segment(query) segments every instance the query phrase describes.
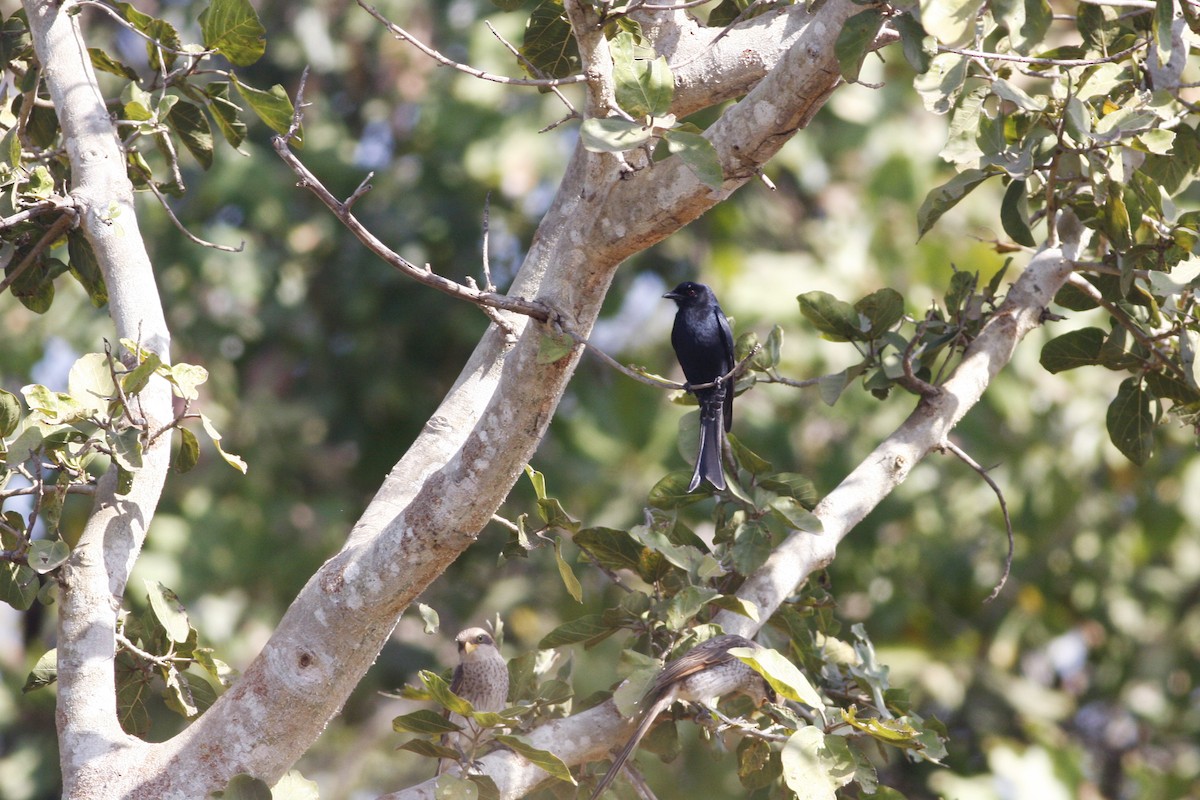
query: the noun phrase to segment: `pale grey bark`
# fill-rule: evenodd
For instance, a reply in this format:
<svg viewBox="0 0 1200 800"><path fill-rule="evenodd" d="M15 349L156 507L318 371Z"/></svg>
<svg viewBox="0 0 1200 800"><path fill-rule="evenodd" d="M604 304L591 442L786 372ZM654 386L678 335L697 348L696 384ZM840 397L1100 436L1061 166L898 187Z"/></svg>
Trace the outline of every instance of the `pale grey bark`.
<svg viewBox="0 0 1200 800"><path fill-rule="evenodd" d="M162 436L146 452L129 494L117 495L115 467L99 482L90 518L73 553L61 570L58 639L58 731L66 797L104 797L114 771L132 770L145 744L123 732L118 721L114 681L115 619L128 577L154 514L169 465L170 436ZM107 284L110 314L117 336L136 340L170 363L170 341L150 261L141 238L121 147L95 78L72 1L29 0L25 4L32 38L67 144L73 183L70 193L81 226L93 248ZM154 430L172 420L171 392L165 381L155 378L137 400L136 409Z"/></svg>

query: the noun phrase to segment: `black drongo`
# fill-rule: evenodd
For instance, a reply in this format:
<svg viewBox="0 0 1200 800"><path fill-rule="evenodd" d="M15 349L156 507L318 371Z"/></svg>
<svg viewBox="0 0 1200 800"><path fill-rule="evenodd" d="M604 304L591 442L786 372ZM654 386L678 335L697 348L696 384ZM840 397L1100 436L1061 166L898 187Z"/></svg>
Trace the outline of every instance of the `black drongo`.
<svg viewBox="0 0 1200 800"><path fill-rule="evenodd" d="M694 491L705 478L720 491L726 488L721 457L724 434L732 425L733 387L726 382L705 389L693 390L689 387L712 383L730 372L734 365L734 345L730 326L709 286L692 282L684 282L663 296L675 301L678 307L673 326L671 341L689 388L696 395L700 409L699 451L694 472L687 491Z"/></svg>

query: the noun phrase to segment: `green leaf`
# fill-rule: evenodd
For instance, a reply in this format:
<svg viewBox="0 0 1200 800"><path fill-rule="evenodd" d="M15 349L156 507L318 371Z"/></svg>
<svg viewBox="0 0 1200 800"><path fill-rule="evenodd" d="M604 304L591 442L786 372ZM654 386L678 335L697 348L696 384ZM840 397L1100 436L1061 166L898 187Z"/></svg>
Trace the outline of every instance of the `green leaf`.
<svg viewBox="0 0 1200 800"><path fill-rule="evenodd" d="M731 648L730 653L760 673L778 694L790 700L803 703L817 710L824 709L824 703L819 694L802 672L790 661L775 650L768 648Z"/></svg>
<svg viewBox="0 0 1200 800"><path fill-rule="evenodd" d="M207 381L209 374L205 367L184 363L180 363L165 367L165 376L173 386L177 395L186 400L195 400L199 398L197 387Z"/></svg>
<svg viewBox="0 0 1200 800"><path fill-rule="evenodd" d="M769 530L759 521L751 520L740 524L735 528L734 539L730 553L733 568L740 574L747 577L764 564L771 552L772 538Z"/></svg>
<svg viewBox="0 0 1200 800"><path fill-rule="evenodd" d="M737 757L738 762L737 773L743 788L752 791L770 786L779 775L779 771L770 769L772 750L768 743L760 739L746 737L738 744Z"/></svg>
<svg viewBox="0 0 1200 800"><path fill-rule="evenodd" d="M812 323L825 338L835 341L848 341L865 338L860 326L858 312L849 304L836 298L832 295L822 291L811 291L797 296L802 315Z"/></svg>
<svg viewBox="0 0 1200 800"><path fill-rule="evenodd" d="M603 616L598 614L582 616L560 625L545 636L538 644L538 649L549 649L582 642L593 644L615 633L617 629L603 622Z"/></svg>
<svg viewBox="0 0 1200 800"><path fill-rule="evenodd" d="M1027 247L1034 247L1036 243L1028 224L1028 214L1026 196L1026 182L1022 180L1012 180L1007 188L1002 202L1000 214L1001 223L1004 230L1015 242Z"/></svg>
<svg viewBox="0 0 1200 800"><path fill-rule="evenodd" d="M136 428L127 428L117 432L105 431L105 441L112 453L114 459L121 469L131 473L137 472L142 466L143 462L142 454L141 431Z"/></svg>
<svg viewBox="0 0 1200 800"><path fill-rule="evenodd" d="M417 603L417 609L423 623L423 632L428 635L434 634L438 631L440 624L440 617L437 611L430 606L423 603Z"/></svg>
<svg viewBox="0 0 1200 800"><path fill-rule="evenodd" d="M1009 41L1016 52L1023 55L1028 55L1044 46L1046 34L1052 21L1052 12L1046 0L991 0L990 7L996 20L1009 34Z"/></svg>
<svg viewBox="0 0 1200 800"><path fill-rule="evenodd" d="M117 396L116 386L112 378L109 356L101 353L89 353L80 357L71 367L68 377L68 389L70 394L90 416L106 416L111 400Z"/></svg>
<svg viewBox="0 0 1200 800"><path fill-rule="evenodd" d="M652 507L669 510L694 504L703 500L712 493L703 488L689 494L687 490L692 474L692 470L680 470L669 473L657 482L648 494L648 502ZM707 482L702 485L707 488Z"/></svg>
<svg viewBox="0 0 1200 800"><path fill-rule="evenodd" d="M12 435L21 420L21 403L14 394L6 390L0 389L0 438L6 438Z"/></svg>
<svg viewBox="0 0 1200 800"><path fill-rule="evenodd" d="M435 673L427 670L421 670L418 674L423 684L429 691L432 699L450 711L466 717L473 711L473 707L469 701L459 696L451 691L447 682Z"/></svg>
<svg viewBox="0 0 1200 800"><path fill-rule="evenodd" d="M853 773L844 780L834 774L836 765L824 746L826 735L817 727L810 725L801 728L786 741L781 752L782 769L785 783L796 794L797 800L836 800L837 789L848 782Z"/></svg>
<svg viewBox="0 0 1200 800"><path fill-rule="evenodd" d="M207 107L224 138L234 149L238 149L245 139L247 130L244 121L240 118L241 108L229 99L229 83L221 81L215 81L205 86L204 93L209 102Z"/></svg>
<svg viewBox="0 0 1200 800"><path fill-rule="evenodd" d="M777 497L770 502L770 509L783 523L796 530L820 535L823 531L823 524L820 519L800 505L798 501L791 497Z"/></svg>
<svg viewBox="0 0 1200 800"><path fill-rule="evenodd" d="M666 623L669 630L680 631L686 628L698 612L721 593L708 587L694 586L687 586L673 597L668 606L666 614Z"/></svg>
<svg viewBox="0 0 1200 800"><path fill-rule="evenodd" d="M920 15L923 26L928 33L936 37L941 44L952 47L961 47L973 40L978 15L984 0L920 0Z"/></svg>
<svg viewBox="0 0 1200 800"><path fill-rule="evenodd" d="M282 86L276 84L267 91L260 90L249 86L240 81L235 74L231 73L232 83L242 97L261 120L277 133L287 133L293 120L294 110L292 103Z"/></svg>
<svg viewBox="0 0 1200 800"><path fill-rule="evenodd" d="M211 5L200 14L198 19L205 48L218 51L235 66L244 67L255 63L265 52L265 30L249 0L212 0Z"/></svg>
<svg viewBox="0 0 1200 800"><path fill-rule="evenodd" d="M1153 35L1158 63L1163 66L1171 61L1173 47L1172 42L1172 27L1175 17L1176 4L1175 0L1155 0L1155 11L1152 21L1151 28Z"/></svg>
<svg viewBox="0 0 1200 800"><path fill-rule="evenodd" d="M247 466L244 460L234 454L228 453L223 449L220 443L222 437L206 414L201 413L200 415L202 426L213 442L214 445L224 460L233 467L244 474L247 472Z"/></svg>
<svg viewBox="0 0 1200 800"><path fill-rule="evenodd" d="M28 610L36 600L40 585L36 572L28 566L9 562L0 562L0 601L6 602L18 611Z"/></svg>
<svg viewBox="0 0 1200 800"><path fill-rule="evenodd" d="M29 567L39 574L45 574L62 565L70 557L70 549L66 543L60 540L37 539L31 542L27 555Z"/></svg>
<svg viewBox="0 0 1200 800"><path fill-rule="evenodd" d="M164 684L163 695L167 707L186 718L192 718L200 712L193 694L190 683L186 675L181 673L176 667L172 666L164 671Z"/></svg>
<svg viewBox="0 0 1200 800"><path fill-rule="evenodd" d="M1139 378L1129 378L1121 383L1116 397L1109 406L1106 417L1107 430L1113 443L1122 454L1135 464L1142 465L1147 461L1152 451L1154 418L1151 409L1151 396L1146 390Z"/></svg>
<svg viewBox="0 0 1200 800"><path fill-rule="evenodd" d="M641 702L650 686L661 672L662 664L656 660L654 664L635 670L626 678L613 694L613 701L622 717L630 719L641 709Z"/></svg>
<svg viewBox="0 0 1200 800"><path fill-rule="evenodd" d="M115 4L123 17L135 28L145 34L152 40L145 43L147 53L151 68L155 73L160 71L165 67L168 71L173 67L177 57L176 51L181 50L181 40L175 28L163 20L155 18L140 11L128 3L123 2ZM159 44L164 45L167 49L160 48Z"/></svg>
<svg viewBox="0 0 1200 800"><path fill-rule="evenodd" d="M54 392L39 384L32 384L21 388L22 394L31 413L41 417L43 421L49 424L71 423L79 421L86 417L87 410L68 393Z"/></svg>
<svg viewBox="0 0 1200 800"><path fill-rule="evenodd" d="M536 364L549 364L558 362L569 355L575 347L575 341L565 333L558 333L552 332L548 329L543 329L539 338L539 346L536 358Z"/></svg>
<svg viewBox="0 0 1200 800"><path fill-rule="evenodd" d="M51 684L57 680L57 649L51 649L40 657L29 674L22 690L24 694Z"/></svg>
<svg viewBox="0 0 1200 800"><path fill-rule="evenodd" d="M977 186L990 177L992 173L972 168L963 171L946 183L930 191L927 195L918 212L918 223L919 237L928 232L944 214L956 205Z"/></svg>
<svg viewBox="0 0 1200 800"><path fill-rule="evenodd" d="M192 629L185 609L174 592L157 581L148 580L144 581L151 610L169 638L176 643L183 643L187 641Z"/></svg>
<svg viewBox="0 0 1200 800"><path fill-rule="evenodd" d="M497 735L495 739L558 780L574 785L578 785L569 769L561 759L549 751L536 748L520 737L513 735Z"/></svg>
<svg viewBox="0 0 1200 800"><path fill-rule="evenodd" d="M592 152L607 152L614 153L627 151L647 143L653 136L653 130L650 126L637 122L632 122L616 117L603 119L591 118L584 120L580 127L580 137L585 148Z"/></svg>
<svg viewBox="0 0 1200 800"><path fill-rule="evenodd" d="M83 287L94 307L99 308L108 303L108 296L104 278L93 250L82 230L75 229L69 232L67 238L69 265L70 273Z"/></svg>
<svg viewBox="0 0 1200 800"><path fill-rule="evenodd" d="M185 100L175 104L166 115L165 122L175 133L186 148L193 156L204 170L209 170L213 160L214 138L207 118L198 106Z"/></svg>
<svg viewBox="0 0 1200 800"><path fill-rule="evenodd" d="M854 306L856 312L866 318L870 324L866 333L867 337L872 339L877 338L891 328L903 318L904 312L904 303L902 295L894 289L888 288L883 288L859 300Z"/></svg>
<svg viewBox="0 0 1200 800"><path fill-rule="evenodd" d="M138 75L136 71L110 56L107 52L100 48L89 47L88 51L91 63L94 69L116 75L123 78L134 81L138 80Z"/></svg>
<svg viewBox="0 0 1200 800"><path fill-rule="evenodd" d="M937 52L936 38L927 35L922 25L911 13L905 12L892 19L901 38L902 49L905 59L918 75L926 73L930 67L933 57Z"/></svg>
<svg viewBox="0 0 1200 800"><path fill-rule="evenodd" d="M289 770L272 788L272 800L319 800L318 783L306 779L298 770Z"/></svg>
<svg viewBox="0 0 1200 800"><path fill-rule="evenodd" d="M272 800L271 789L265 782L246 773L240 773L233 776L229 781L222 795L222 800Z"/></svg>
<svg viewBox="0 0 1200 800"><path fill-rule="evenodd" d="M1064 334L1049 341L1043 347L1039 361L1048 372L1055 373L1079 367L1098 364L1101 349L1107 337L1107 333L1099 328L1089 327Z"/></svg>
<svg viewBox="0 0 1200 800"><path fill-rule="evenodd" d="M737 437L730 433L728 438L734 458L740 468L745 470L753 475L759 475L772 469L771 463L767 461L744 445Z"/></svg>
<svg viewBox="0 0 1200 800"><path fill-rule="evenodd" d="M757 605L751 601L740 598L735 595L720 595L712 600L713 604L723 609L728 610L757 622L761 619Z"/></svg>
<svg viewBox="0 0 1200 800"><path fill-rule="evenodd" d="M849 18L840 31L835 44L835 55L838 61L842 76L849 82L857 82L865 58L883 23L883 14L879 8L870 8Z"/></svg>
<svg viewBox="0 0 1200 800"><path fill-rule="evenodd" d="M665 57L657 56L653 49L639 45L631 33L622 31L608 42L613 64L613 77L617 104L634 118L660 116L668 113L674 90L673 78Z"/></svg>
<svg viewBox="0 0 1200 800"><path fill-rule="evenodd" d="M393 730L397 732L427 735L437 735L462 730L459 726L453 723L440 713L429 709L420 709L420 710L394 718L392 724Z"/></svg>
<svg viewBox="0 0 1200 800"><path fill-rule="evenodd" d="M554 543L554 551L559 573L562 580L568 592L575 601L581 603L583 602L582 588L580 583L569 564L566 562L561 553L561 539L556 539Z"/></svg>
<svg viewBox="0 0 1200 800"><path fill-rule="evenodd" d="M637 569L642 549L641 545L632 539L626 531L601 527L590 527L582 530L574 535L573 542L603 566L609 569Z"/></svg>
<svg viewBox="0 0 1200 800"><path fill-rule="evenodd" d="M456 749L438 744L428 739L418 738L409 740L400 745L396 749L415 753L426 757L437 758L448 758L456 761L461 755ZM394 723L394 729L398 732L413 732L406 727L407 722L401 722L398 726ZM403 719L398 716L397 721Z"/></svg>
<svg viewBox="0 0 1200 800"><path fill-rule="evenodd" d="M175 471L182 474L188 472L195 467L199 458L199 443L197 437L190 430L181 427L176 429L179 434L179 446L174 454L171 465Z"/></svg>
<svg viewBox="0 0 1200 800"><path fill-rule="evenodd" d="M542 0L532 11L526 26L520 52L528 64L526 68L534 78L565 78L579 71L581 63L577 44L566 16L561 0Z"/></svg>
<svg viewBox="0 0 1200 800"><path fill-rule="evenodd" d="M915 80L914 87L921 96L926 110L939 115L948 113L952 109L962 90L967 71L967 61L965 57L949 53L942 53L937 55L930 61L929 68Z"/></svg>
<svg viewBox="0 0 1200 800"><path fill-rule="evenodd" d="M701 183L715 190L723 186L724 174L715 148L709 140L700 134L673 129L669 129L663 134L663 138L670 153L678 156Z"/></svg>
<svg viewBox="0 0 1200 800"><path fill-rule="evenodd" d="M122 387L127 396L135 395L142 391L148 383L151 377L162 365L161 358L154 352L145 352L144 356L136 367L122 375L121 379Z"/></svg>

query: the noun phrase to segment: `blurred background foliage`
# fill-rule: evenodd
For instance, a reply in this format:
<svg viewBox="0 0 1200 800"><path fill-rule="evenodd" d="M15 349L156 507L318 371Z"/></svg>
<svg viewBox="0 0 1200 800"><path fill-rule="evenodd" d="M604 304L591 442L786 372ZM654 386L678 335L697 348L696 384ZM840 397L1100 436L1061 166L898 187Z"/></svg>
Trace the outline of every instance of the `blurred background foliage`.
<svg viewBox="0 0 1200 800"><path fill-rule="evenodd" d="M1051 375L1038 366L1039 341L1102 317L1064 312L1069 318L1035 334L952 436L1003 486L1016 528L1016 559L1010 584L994 603L983 603L1002 570L1005 542L997 499L977 475L953 458L932 456L847 538L824 579L844 624L864 623L893 679L951 730L946 767L892 763L884 780L913 798L1197 797L1200 772L1200 470L1188 431L1162 426L1153 460L1135 468L1107 441L1103 416L1120 376L1094 369ZM186 171L189 192L172 206L193 233L246 249L231 255L188 243L148 194L140 216L174 337L175 357L210 369L201 403L251 469L243 478L206 448L197 471L170 481L130 587L148 576L176 590L203 636L234 668L247 665L308 575L339 548L360 511L455 378L487 320L478 310L409 283L372 258L308 195L271 151L267 128L253 123L242 156L223 148L210 172ZM948 120L926 113L896 48L866 62L861 85L844 86L767 169L776 191L756 182L667 241L621 267L594 339L615 357L670 375L675 368L668 341L673 308L660 294L683 278L710 282L738 331L785 329L783 373L798 380L840 370L858 360L848 345L822 341L800 316L794 296L818 288L850 301L886 285L900 291L914 316L942 297L955 268L990 278L1005 262L986 241L998 236L999 185L983 186L916 242L916 211L926 192L954 174L938 158ZM574 145L575 123L536 133L564 114L554 96L482 82L444 68L391 38L353 2L256 4L268 32L267 54L244 78L294 91L303 66L311 66L303 160L337 194L347 197L371 170L373 188L355 207L363 222L402 254L457 279L480 275L482 209L490 192L491 264L502 288L517 267ZM429 777L428 762L396 751L390 719L412 707L377 694L415 679L416 669L453 664L453 632L501 615L507 656L524 653L560 622L613 605L619 597L604 575L580 562L582 606L564 591L550 547L496 566L508 532L494 524L421 599L440 612L443 629L431 637L409 611L363 684L298 768L330 799L366 797ZM684 462L676 444L680 407L586 355L534 464L570 513L590 525L636 525L651 485ZM831 408L811 391L761 385L739 399L738 437L781 469L803 472L827 492L910 412L914 398L898 391L882 402L853 387ZM0 609L0 798L31 800L59 795L52 690L21 695L27 670L54 640L52 614L20 614ZM60 388L76 355L99 349L110 323L73 282L63 282L52 310L39 318L7 296L0 299L0 383L11 392L32 381ZM519 42L524 17L480 0L420 3L383 0L379 10L454 59L513 76L519 68L482 23ZM731 757L684 745L683 767L641 758L653 786L670 770L679 796L742 797ZM619 639L573 650L572 675L578 697L614 683ZM83 11L91 44L116 47L135 64L145 51L97 12ZM193 33L198 4L177 0L143 7ZM535 511L532 489L522 480L499 513L509 518ZM62 527L81 526L87 504L71 500ZM167 738L181 722L164 712L150 737ZM701 528L711 501L685 512Z"/></svg>

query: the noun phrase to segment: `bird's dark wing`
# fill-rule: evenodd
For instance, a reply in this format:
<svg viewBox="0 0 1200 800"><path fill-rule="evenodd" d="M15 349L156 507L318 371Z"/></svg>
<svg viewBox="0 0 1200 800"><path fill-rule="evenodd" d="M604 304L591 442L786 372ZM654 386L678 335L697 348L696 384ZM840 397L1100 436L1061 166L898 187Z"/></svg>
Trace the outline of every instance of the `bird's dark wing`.
<svg viewBox="0 0 1200 800"><path fill-rule="evenodd" d="M449 687L450 691L459 695L462 688L463 678L463 666L460 662L454 669Z"/></svg>
<svg viewBox="0 0 1200 800"><path fill-rule="evenodd" d="M734 342L731 328L725 315L719 306L714 304L714 311L725 359L725 365L721 371L721 375L729 372L736 365ZM724 429L727 431L731 430L733 409L734 394L732 382L726 389L723 403Z"/></svg>

